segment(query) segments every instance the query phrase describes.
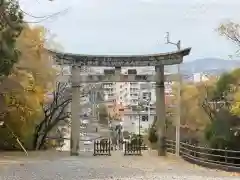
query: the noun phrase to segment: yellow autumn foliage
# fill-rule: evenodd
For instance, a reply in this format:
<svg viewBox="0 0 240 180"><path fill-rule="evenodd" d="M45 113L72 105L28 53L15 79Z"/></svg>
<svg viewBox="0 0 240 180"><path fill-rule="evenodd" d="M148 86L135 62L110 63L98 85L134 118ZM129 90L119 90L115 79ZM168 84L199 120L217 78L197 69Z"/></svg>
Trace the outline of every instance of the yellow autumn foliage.
<svg viewBox="0 0 240 180"><path fill-rule="evenodd" d="M203 83L182 84L181 89L181 123L182 127L195 131L196 129L203 130L208 123L210 122L207 115L206 114L203 110L202 107L202 103L204 99L206 94L207 88L211 86L215 81L214 79L210 79L210 80ZM172 104L177 104L177 91L178 85L173 85L173 94L174 94L172 102L175 102ZM175 108L172 108L173 113L176 114L177 112ZM173 119L173 124L175 124L174 120L175 120L176 116L174 116Z"/></svg>
<svg viewBox="0 0 240 180"><path fill-rule="evenodd" d="M42 105L44 101L45 94L54 88L56 77L56 70L52 67L53 63L48 53L44 48L44 44L46 40L46 30L42 27L31 27L26 25L23 30L20 36L17 40L17 49L21 52L19 61L14 67L11 75L9 75L8 79L17 82L21 85L22 89L16 90L12 89L9 91L3 94L5 102L7 106L7 110L4 117L4 120L20 138L26 145L26 141L30 141L32 140L27 140L33 133L36 124L40 121L43 114L42 109ZM0 134L1 137L5 136L3 130Z"/></svg>
<svg viewBox="0 0 240 180"><path fill-rule="evenodd" d="M19 38L18 39L18 48L21 52L25 52L26 53L22 53L20 60L16 67L21 69L25 69L32 74L35 80L35 85L39 88L37 89L42 88L43 89L39 91L49 92L47 91L52 90L54 85L55 85L56 75L56 71L53 67L53 62L50 57L48 53L44 48L44 46L46 39L46 29L42 27L36 27L32 28L28 26L22 31L22 32Z"/></svg>
<svg viewBox="0 0 240 180"><path fill-rule="evenodd" d="M231 107L231 112L236 115L240 115L240 92L237 92L234 96L234 102Z"/></svg>

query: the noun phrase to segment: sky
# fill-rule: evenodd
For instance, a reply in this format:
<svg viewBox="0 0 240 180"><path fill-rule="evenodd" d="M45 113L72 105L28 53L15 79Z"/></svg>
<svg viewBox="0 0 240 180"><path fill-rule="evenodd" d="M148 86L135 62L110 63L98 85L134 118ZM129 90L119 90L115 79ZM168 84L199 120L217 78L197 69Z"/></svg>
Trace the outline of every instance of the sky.
<svg viewBox="0 0 240 180"><path fill-rule="evenodd" d="M64 52L83 54L118 54L146 54L167 52L176 50L175 46L166 43L165 33L170 32L170 40L174 42L181 40L181 48L192 47L191 54L184 60L189 61L197 59L210 57L228 59L237 49L234 44L219 35L216 30L220 23L226 22L230 20L239 23L240 13L239 9L240 5L240 0L66 0L53 0L50 2L47 0L20 0L21 7L24 11L33 16L43 16L52 14L60 11L63 12L58 15L43 21L40 24L45 26L50 31L50 37L55 37L55 39L63 48ZM25 15L26 21L32 22L41 21L41 18L35 18ZM40 23L33 23L37 25Z"/></svg>

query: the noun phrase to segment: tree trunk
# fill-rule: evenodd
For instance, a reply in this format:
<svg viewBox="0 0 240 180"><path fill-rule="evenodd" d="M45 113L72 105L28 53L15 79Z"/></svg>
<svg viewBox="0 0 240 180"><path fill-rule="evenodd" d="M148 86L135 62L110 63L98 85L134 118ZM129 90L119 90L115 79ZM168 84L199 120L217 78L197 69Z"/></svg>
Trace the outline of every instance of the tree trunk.
<svg viewBox="0 0 240 180"><path fill-rule="evenodd" d="M35 131L33 135L33 149L36 150L38 137L38 133Z"/></svg>
<svg viewBox="0 0 240 180"><path fill-rule="evenodd" d="M47 134L47 133L43 135L42 135L40 140L39 141L39 145L38 150L42 149L42 148L45 143L46 138Z"/></svg>
<svg viewBox="0 0 240 180"><path fill-rule="evenodd" d="M46 126L42 132L41 132L39 137L38 138L38 147L37 145L38 150L42 148L45 142L47 135L57 124L60 120L56 120L52 122L47 125L47 128Z"/></svg>

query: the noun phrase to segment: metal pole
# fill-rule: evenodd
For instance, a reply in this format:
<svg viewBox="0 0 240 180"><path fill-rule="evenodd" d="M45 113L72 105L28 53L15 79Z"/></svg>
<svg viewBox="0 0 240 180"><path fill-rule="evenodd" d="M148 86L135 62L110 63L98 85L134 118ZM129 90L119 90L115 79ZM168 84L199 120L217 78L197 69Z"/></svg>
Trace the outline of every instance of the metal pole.
<svg viewBox="0 0 240 180"><path fill-rule="evenodd" d="M138 129L139 139L140 137L140 133L141 135L140 130L141 132L140 126L141 122L140 121L141 117L140 112L143 106L142 105L140 101L141 100L140 97L140 93L139 91L138 105L138 112L139 118L138 125L139 125Z"/></svg>
<svg viewBox="0 0 240 180"><path fill-rule="evenodd" d="M176 156L179 156L180 154L180 134L181 118L181 79L180 68L180 64L178 64L177 67L178 74L179 80L178 85L179 83L177 90L178 88L177 96L178 98L177 103L178 101L177 108L177 112L178 116L177 114L176 127L176 153L175 151ZM181 43L182 42L178 41L177 45L179 51L181 47L180 48Z"/></svg>
<svg viewBox="0 0 240 180"><path fill-rule="evenodd" d="M97 98L96 87L94 87L94 114L95 112L94 117L97 117L97 112L96 107L97 109L96 104Z"/></svg>
<svg viewBox="0 0 240 180"><path fill-rule="evenodd" d="M95 90L93 86L91 90L92 98L92 113L93 117L96 117L96 109L95 102L96 104Z"/></svg>
<svg viewBox="0 0 240 180"><path fill-rule="evenodd" d="M150 102L149 100L148 107L148 121L150 121L151 115L150 106Z"/></svg>
<svg viewBox="0 0 240 180"><path fill-rule="evenodd" d="M180 152L180 135L181 119L181 92L182 80L180 72L180 64L178 64L177 67L177 73L179 78L177 92L177 110L176 127L176 139L175 150L176 152L175 151L176 156L179 156ZM167 43L167 44L171 44L177 46L177 49L180 50L181 48L181 43L180 39L177 43L170 42L169 37L169 32L167 32L167 37L166 35Z"/></svg>
<svg viewBox="0 0 240 180"><path fill-rule="evenodd" d="M93 100L93 115L95 118L95 95L94 88L92 92Z"/></svg>
<svg viewBox="0 0 240 180"><path fill-rule="evenodd" d="M138 128L139 134L139 138L140 136L140 111L139 114L139 130Z"/></svg>

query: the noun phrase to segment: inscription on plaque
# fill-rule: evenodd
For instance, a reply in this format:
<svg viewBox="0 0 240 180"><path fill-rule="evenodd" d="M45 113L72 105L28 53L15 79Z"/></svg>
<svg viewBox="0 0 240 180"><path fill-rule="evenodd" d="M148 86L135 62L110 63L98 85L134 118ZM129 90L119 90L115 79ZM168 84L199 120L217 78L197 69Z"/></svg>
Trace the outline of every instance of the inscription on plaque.
<svg viewBox="0 0 240 180"><path fill-rule="evenodd" d="M67 64L65 65L75 64L81 66L99 66L112 67L116 67L131 66L129 67L136 66L148 66L167 65L178 64L182 62L182 58L181 58L174 56L169 56L169 57L165 59L151 58L144 57L132 58L124 58L120 57L108 58L101 57L103 58L90 58L87 60L88 59L78 58L74 59L69 57L64 57L58 57L57 58L56 62L59 64Z"/></svg>
<svg viewBox="0 0 240 180"><path fill-rule="evenodd" d="M183 55L184 56L188 55L191 49L189 48L177 52L161 54L146 55L140 56L139 55L135 56L102 56L86 55L68 54L50 51L49 51L53 56L57 58L56 62L61 65L62 64L75 65L73 64L80 66L95 66L116 67L122 67L126 66L130 67L137 66L152 66L169 65L178 64L182 63L183 59Z"/></svg>
<svg viewBox="0 0 240 180"><path fill-rule="evenodd" d="M105 60L107 59L101 60L100 61L97 57L96 59L87 61L85 65L88 66L105 66L109 67L120 66L148 66L165 65L177 64L181 63L181 60L179 58L168 60L169 59L159 60L151 60L153 61L145 60L139 60L133 61L125 60L114 58L110 60L111 59Z"/></svg>

